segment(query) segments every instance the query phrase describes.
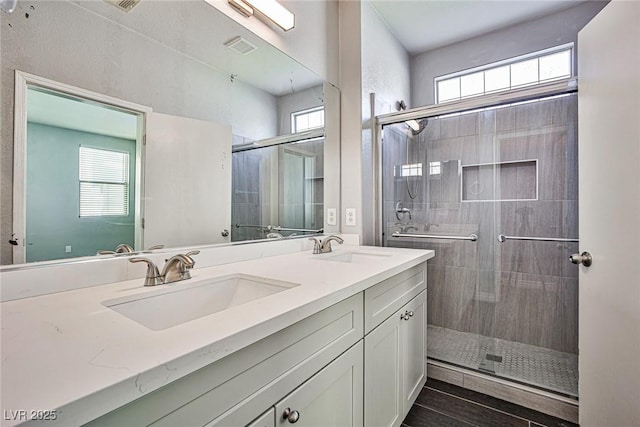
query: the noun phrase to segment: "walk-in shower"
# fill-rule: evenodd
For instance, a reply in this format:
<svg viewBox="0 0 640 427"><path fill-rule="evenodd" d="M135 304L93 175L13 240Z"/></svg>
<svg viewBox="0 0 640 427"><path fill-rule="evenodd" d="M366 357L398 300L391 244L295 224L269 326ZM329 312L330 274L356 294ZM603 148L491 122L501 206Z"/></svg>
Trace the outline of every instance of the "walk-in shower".
<svg viewBox="0 0 640 427"><path fill-rule="evenodd" d="M568 93L535 98L511 99L505 95L501 103L461 111L451 107L424 108L424 117L412 117L424 127L418 134L407 124L407 115L383 126L380 149L381 205L380 239L384 246L435 249L436 256L428 263L428 356L430 360L482 373L571 397L577 397L578 309L578 268L567 259L578 250L577 119L577 95Z"/></svg>

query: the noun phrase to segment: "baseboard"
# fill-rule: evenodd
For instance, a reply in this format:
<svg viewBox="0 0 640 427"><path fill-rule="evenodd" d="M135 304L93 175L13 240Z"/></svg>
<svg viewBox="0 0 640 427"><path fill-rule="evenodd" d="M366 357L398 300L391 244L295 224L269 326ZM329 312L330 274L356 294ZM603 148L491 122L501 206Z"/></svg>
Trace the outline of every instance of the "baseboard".
<svg viewBox="0 0 640 427"><path fill-rule="evenodd" d="M574 423L578 424L578 404L577 400L547 392L523 385L512 383L508 381L462 368L451 366L444 363L429 360L427 366L428 377L475 391L538 411Z"/></svg>

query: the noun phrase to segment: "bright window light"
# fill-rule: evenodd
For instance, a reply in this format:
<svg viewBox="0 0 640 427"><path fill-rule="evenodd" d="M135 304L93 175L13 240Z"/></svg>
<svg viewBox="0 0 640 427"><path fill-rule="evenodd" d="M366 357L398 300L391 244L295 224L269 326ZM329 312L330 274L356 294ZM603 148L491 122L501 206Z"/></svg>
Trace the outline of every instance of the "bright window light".
<svg viewBox="0 0 640 427"><path fill-rule="evenodd" d="M324 126L324 107L318 107L310 109L291 113L291 121L292 133L296 133L314 129L321 128Z"/></svg>
<svg viewBox="0 0 640 427"><path fill-rule="evenodd" d="M293 29L295 25L295 15L275 0L243 0L257 10L285 31Z"/></svg>
<svg viewBox="0 0 640 427"><path fill-rule="evenodd" d="M435 78L436 102L440 103L525 86L539 84L553 80L571 77L573 73L572 57L573 49L573 44L571 43L517 57L512 58L483 66Z"/></svg>
<svg viewBox="0 0 640 427"><path fill-rule="evenodd" d="M85 147L81 146L79 150L79 181L80 217L111 216L128 216L129 212L129 153Z"/></svg>
<svg viewBox="0 0 640 427"><path fill-rule="evenodd" d="M418 163L414 164L405 164L394 167L394 176L398 177L418 177L422 176L422 163Z"/></svg>
<svg viewBox="0 0 640 427"><path fill-rule="evenodd" d="M435 162L429 162L429 175L440 175L441 173L441 162L437 161Z"/></svg>

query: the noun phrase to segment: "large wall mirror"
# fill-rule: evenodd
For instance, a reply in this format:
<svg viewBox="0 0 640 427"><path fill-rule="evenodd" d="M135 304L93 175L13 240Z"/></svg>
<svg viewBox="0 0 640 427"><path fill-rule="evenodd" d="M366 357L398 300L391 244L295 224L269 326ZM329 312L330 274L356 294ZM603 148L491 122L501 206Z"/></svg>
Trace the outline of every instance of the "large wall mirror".
<svg viewBox="0 0 640 427"><path fill-rule="evenodd" d="M143 0L127 13L105 1L50 1L22 2L15 13L1 15L2 79L2 157L14 157L14 170L2 169L3 238L9 229L13 235L1 242L2 265L59 260L120 252L227 243L248 240L297 236L339 229L325 224L326 207L339 207L339 139L335 131L339 96L336 88L202 0L184 1Z"/></svg>

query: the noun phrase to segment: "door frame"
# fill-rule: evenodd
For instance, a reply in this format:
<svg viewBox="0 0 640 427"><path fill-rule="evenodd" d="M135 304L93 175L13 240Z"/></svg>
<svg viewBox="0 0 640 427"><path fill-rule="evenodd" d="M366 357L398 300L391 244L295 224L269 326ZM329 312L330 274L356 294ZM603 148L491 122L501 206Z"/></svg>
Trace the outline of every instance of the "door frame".
<svg viewBox="0 0 640 427"><path fill-rule="evenodd" d="M13 246L13 264L26 263L26 186L27 170L26 166L27 132L27 95L29 87L37 87L78 98L91 101L102 105L138 115L142 118L138 121L136 143L136 167L134 188L137 195L134 205L135 213L134 241L136 247L142 247L143 241L142 219L144 214L142 201L144 169L144 148L146 129L146 115L153 111L151 107L145 106L77 87L15 69L14 137L13 142L14 151L13 174L13 238L17 240L18 244Z"/></svg>

